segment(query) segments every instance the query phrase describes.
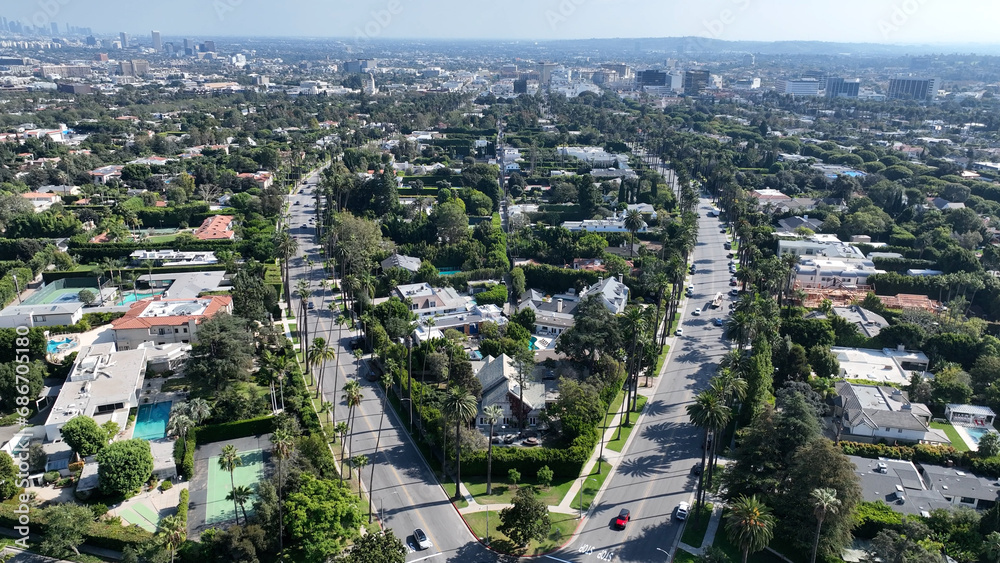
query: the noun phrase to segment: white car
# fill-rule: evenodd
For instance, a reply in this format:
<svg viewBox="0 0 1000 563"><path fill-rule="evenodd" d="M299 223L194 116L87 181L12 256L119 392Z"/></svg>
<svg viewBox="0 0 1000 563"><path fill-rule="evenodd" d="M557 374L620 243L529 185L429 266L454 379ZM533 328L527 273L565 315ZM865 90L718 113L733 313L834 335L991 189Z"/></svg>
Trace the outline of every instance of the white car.
<svg viewBox="0 0 1000 563"><path fill-rule="evenodd" d="M700 309L702 308L697 308L693 311L693 315L697 316L701 315L702 310Z"/></svg>
<svg viewBox="0 0 1000 563"><path fill-rule="evenodd" d="M675 510L675 516L677 520L684 521L687 517L690 509L689 503L681 501L677 506Z"/></svg>
<svg viewBox="0 0 1000 563"><path fill-rule="evenodd" d="M675 336L683 336L683 328L679 328L675 330Z"/></svg>
<svg viewBox="0 0 1000 563"><path fill-rule="evenodd" d="M425 549L429 549L434 546L422 529L418 528L414 530L414 539L418 546L421 550Z"/></svg>

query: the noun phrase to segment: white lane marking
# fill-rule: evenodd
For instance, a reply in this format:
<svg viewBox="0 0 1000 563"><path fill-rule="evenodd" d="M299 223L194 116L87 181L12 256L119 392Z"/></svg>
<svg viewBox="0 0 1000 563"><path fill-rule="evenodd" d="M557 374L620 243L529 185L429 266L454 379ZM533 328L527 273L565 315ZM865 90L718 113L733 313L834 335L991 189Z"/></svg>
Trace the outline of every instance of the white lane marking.
<svg viewBox="0 0 1000 563"><path fill-rule="evenodd" d="M546 555L547 558L564 563L572 563L572 562L555 557L551 555Z"/></svg>
<svg viewBox="0 0 1000 563"><path fill-rule="evenodd" d="M435 554L416 559L408 562L406 563L414 563L428 559L441 555L441 553L435 553Z"/></svg>

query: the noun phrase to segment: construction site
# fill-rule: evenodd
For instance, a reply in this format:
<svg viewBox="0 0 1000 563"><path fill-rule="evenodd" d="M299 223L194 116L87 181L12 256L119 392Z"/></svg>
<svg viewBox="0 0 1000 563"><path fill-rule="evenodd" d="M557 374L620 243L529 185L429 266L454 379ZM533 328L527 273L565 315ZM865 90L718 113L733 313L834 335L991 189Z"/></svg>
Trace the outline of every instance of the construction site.
<svg viewBox="0 0 1000 563"><path fill-rule="evenodd" d="M820 307L824 300L829 300L834 307L842 307L861 302L869 292L874 292L874 287L866 285L859 285L851 287L817 288L804 288L796 284L796 292L801 291L805 296L801 301L800 305L810 309ZM943 309L941 303L926 296L914 294L900 294L893 296L876 294L887 309L917 309L932 312L939 312Z"/></svg>

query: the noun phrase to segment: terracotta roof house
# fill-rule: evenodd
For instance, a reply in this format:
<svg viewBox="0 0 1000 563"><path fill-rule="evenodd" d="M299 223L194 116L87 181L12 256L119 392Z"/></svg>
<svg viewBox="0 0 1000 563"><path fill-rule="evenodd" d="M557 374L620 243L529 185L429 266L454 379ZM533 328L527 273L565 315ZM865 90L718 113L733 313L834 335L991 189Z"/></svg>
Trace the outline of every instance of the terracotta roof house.
<svg viewBox="0 0 1000 563"><path fill-rule="evenodd" d="M233 225L234 217L226 215L215 215L205 219L201 226L195 231L194 236L200 240L222 240L224 239L235 240L235 234L233 230Z"/></svg>
<svg viewBox="0 0 1000 563"><path fill-rule="evenodd" d="M118 350L136 349L140 344L148 342L160 345L177 342L192 343L196 341L197 326L215 314L232 312L232 296L212 296L203 298L183 299L165 299L157 298L141 300L133 304L124 316L111 322L116 345Z"/></svg>

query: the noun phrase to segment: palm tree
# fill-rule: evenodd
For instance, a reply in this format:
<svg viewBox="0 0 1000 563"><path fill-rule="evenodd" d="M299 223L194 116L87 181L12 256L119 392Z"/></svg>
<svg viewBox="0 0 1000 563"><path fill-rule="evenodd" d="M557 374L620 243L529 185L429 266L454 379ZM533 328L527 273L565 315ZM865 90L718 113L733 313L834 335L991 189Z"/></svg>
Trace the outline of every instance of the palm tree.
<svg viewBox="0 0 1000 563"><path fill-rule="evenodd" d="M157 535L163 542L170 552L171 559L171 563L173 563L176 550L186 539L186 523L176 515L171 515L160 520Z"/></svg>
<svg viewBox="0 0 1000 563"><path fill-rule="evenodd" d="M253 495L253 490L249 487L245 485L241 485L233 488L229 494L227 494L226 500L233 500L234 503L239 506L243 514L243 521L245 525L248 521L245 509L245 505ZM239 524L239 518L237 518L237 524Z"/></svg>
<svg viewBox="0 0 1000 563"><path fill-rule="evenodd" d="M168 435L173 435L179 438L183 445L183 450L186 455L186 435L191 428L195 426L195 422L190 417L179 410L172 411L166 428Z"/></svg>
<svg viewBox="0 0 1000 563"><path fill-rule="evenodd" d="M383 373L381 380L384 392L382 404L382 408L375 446L372 458L373 462L371 468L369 483L369 524L372 520L372 516L373 506L372 507L373 497L370 491L373 491L373 482L375 467L375 463L378 453L380 442L381 433L385 416L387 401L393 379L391 374L388 371ZM359 482L361 481L359 474Z"/></svg>
<svg viewBox="0 0 1000 563"><path fill-rule="evenodd" d="M231 481L231 489L235 491L234 474L235 468L243 466L243 461L237 449L234 445L230 444L223 447L222 451L218 460L219 468L230 473ZM239 524L238 506L235 498L233 498L234 504L234 511L236 514L237 524Z"/></svg>
<svg viewBox="0 0 1000 563"><path fill-rule="evenodd" d="M729 513L726 520L726 529L730 540L740 548L742 555L742 563L746 563L749 553L759 551L766 547L772 538L775 521L769 509L754 496L749 497L741 496L729 505Z"/></svg>
<svg viewBox="0 0 1000 563"><path fill-rule="evenodd" d="M286 303L291 306L291 294L289 276L289 261L298 252L298 244L296 239L291 236L286 226L283 230L275 232L274 241L275 250L282 263L282 270L284 281L284 290Z"/></svg>
<svg viewBox="0 0 1000 563"><path fill-rule="evenodd" d="M308 286L308 282L304 280L300 280L297 285L296 293L300 301L301 316L300 325L302 340L301 346L303 351L308 351L309 342L308 337L308 301L312 293ZM307 355L305 355L307 372L311 377L312 375L311 366Z"/></svg>
<svg viewBox="0 0 1000 563"><path fill-rule="evenodd" d="M283 469L284 462L290 458L294 450L295 444L293 437L287 430L280 428L274 431L271 436L272 450L272 454L278 463L278 474L279 482L278 491L279 501L278 505L279 509L279 552L283 547L283 503L281 499L283 492Z"/></svg>
<svg viewBox="0 0 1000 563"><path fill-rule="evenodd" d="M360 455L353 456L350 460L351 465L357 469L359 477L358 486L358 491L359 499L362 499L361 475L364 467L368 465L369 461L367 456L362 454L358 454Z"/></svg>
<svg viewBox="0 0 1000 563"><path fill-rule="evenodd" d="M640 361L640 341L647 327L647 320L641 307L629 307L624 313L622 318L626 332L631 338L631 343L627 368L626 379L628 386L625 404L627 405L626 410L631 411L637 407L637 386ZM622 419L623 424L628 420L627 416Z"/></svg>
<svg viewBox="0 0 1000 563"><path fill-rule="evenodd" d="M475 417L477 409L477 401L473 395L458 387L451 387L442 405L445 414L454 419L456 424L456 463L455 498L460 498L461 466L461 455L460 432L462 424L467 424L469 420Z"/></svg>
<svg viewBox="0 0 1000 563"><path fill-rule="evenodd" d="M327 416L328 423L334 424L332 418L334 407L333 403L324 400L321 404L319 411L322 415L324 412Z"/></svg>
<svg viewBox="0 0 1000 563"><path fill-rule="evenodd" d="M824 520L828 514L836 513L842 502L836 497L837 493L836 489L830 488L817 488L812 491L811 495L814 507L814 512L817 519L817 525L815 537L811 555L810 563L815 563L818 549L821 531Z"/></svg>
<svg viewBox="0 0 1000 563"><path fill-rule="evenodd" d="M634 255L635 234L646 226L641 214L637 209L632 209L627 212L625 216L623 225L631 233L630 253L630 257Z"/></svg>
<svg viewBox="0 0 1000 563"><path fill-rule="evenodd" d="M325 366L327 362L336 360L336 352L334 348L327 345L326 340L321 337L316 337L313 342L311 349L313 356L311 360L315 365L319 365L320 371L317 387L316 398L320 398L322 387L324 382Z"/></svg>
<svg viewBox="0 0 1000 563"><path fill-rule="evenodd" d="M697 497L698 509L695 514L697 519L700 514L700 509L703 501L704 485L704 469L708 447L709 435L725 427L731 416L731 411L723 402L718 395L709 390L701 392L697 395L694 402L686 406L686 410L692 424L703 429L703 450L701 464L703 469L699 474Z"/></svg>
<svg viewBox="0 0 1000 563"><path fill-rule="evenodd" d="M334 425L334 431L337 437L339 437L341 445L340 470L340 476L342 482L343 480L343 473L342 469L344 461L344 455L346 451L346 438L350 430L350 427L346 421L340 421Z"/></svg>
<svg viewBox="0 0 1000 563"><path fill-rule="evenodd" d="M199 425L211 416L211 407L205 399L199 397L191 400L187 405L187 415Z"/></svg>
<svg viewBox="0 0 1000 563"><path fill-rule="evenodd" d="M488 496L492 494L492 450L494 425L503 418L503 410L501 406L494 404L484 408L483 411L485 422L489 424L490 428L489 436L488 453L487 485L486 494Z"/></svg>
<svg viewBox="0 0 1000 563"><path fill-rule="evenodd" d="M354 424L354 417L358 408L362 402L363 396L361 386L357 380L348 380L343 387L343 393L349 409L348 416L349 422L351 429L350 445L353 446ZM345 446L342 443L342 448Z"/></svg>
<svg viewBox="0 0 1000 563"><path fill-rule="evenodd" d="M994 531L987 535L984 539L983 553L988 561L995 562L1000 561L1000 532Z"/></svg>

